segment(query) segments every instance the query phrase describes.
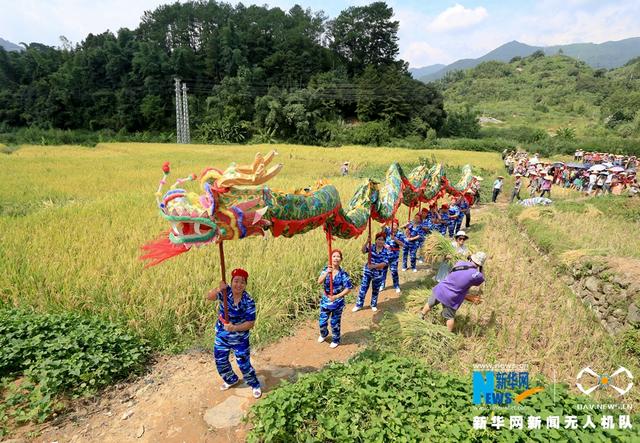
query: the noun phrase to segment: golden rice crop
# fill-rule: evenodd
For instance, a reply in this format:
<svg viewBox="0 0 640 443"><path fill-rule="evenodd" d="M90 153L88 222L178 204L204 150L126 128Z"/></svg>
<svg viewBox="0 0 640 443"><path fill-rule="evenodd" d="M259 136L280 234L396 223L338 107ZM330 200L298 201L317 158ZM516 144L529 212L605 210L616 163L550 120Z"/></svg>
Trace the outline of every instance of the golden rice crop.
<svg viewBox="0 0 640 443"><path fill-rule="evenodd" d="M405 165L434 154L439 161L454 165L469 163L489 169L500 168L498 154L357 147L329 148L266 145L234 146L115 143L90 148L71 146L24 146L10 155L0 155L0 300L11 305L32 306L40 310L73 310L95 313L124 322L159 345L168 347L211 333L215 316L214 308L204 300L207 291L218 284L220 277L217 247L210 246L195 250L146 270L138 259L140 246L168 228L157 212L154 196L164 160L172 163L171 181L211 166L226 168L230 162L251 163L256 153L276 148L280 154L275 161L285 165L281 173L268 184L273 188L292 189L309 186L324 177L336 186L345 205L362 180L351 176L340 177L340 164L351 161L351 172L370 165L383 167L395 161ZM316 306L320 287L314 282L326 259L327 249L323 231L316 231L290 239L266 237L225 243L226 269L242 266L250 272L248 290L257 301L258 321L253 337L258 342L265 342L287 333L300 317ZM333 243L344 250L344 265L355 277L364 259L360 251L362 238L348 241L338 240ZM398 216L407 217L407 210L403 207Z"/></svg>
<svg viewBox="0 0 640 443"><path fill-rule="evenodd" d="M580 249L570 250L560 253L558 257L562 263L567 265L571 265L577 262L584 257L601 256L606 255L607 251L602 249L590 249L586 248L584 249Z"/></svg>
<svg viewBox="0 0 640 443"><path fill-rule="evenodd" d="M452 265L459 261L467 259L467 254L459 254L454 247L450 238L444 236L438 232L433 231L426 239L423 245L422 251L425 261L432 263L441 261L445 261Z"/></svg>
<svg viewBox="0 0 640 443"><path fill-rule="evenodd" d="M432 322L430 318L422 321L414 311L409 312L387 313L374 333L374 337L379 337L378 343L384 348L402 349L406 353L425 359L427 363L438 368L443 368L447 361L461 344L460 336L450 333L447 328L437 322Z"/></svg>

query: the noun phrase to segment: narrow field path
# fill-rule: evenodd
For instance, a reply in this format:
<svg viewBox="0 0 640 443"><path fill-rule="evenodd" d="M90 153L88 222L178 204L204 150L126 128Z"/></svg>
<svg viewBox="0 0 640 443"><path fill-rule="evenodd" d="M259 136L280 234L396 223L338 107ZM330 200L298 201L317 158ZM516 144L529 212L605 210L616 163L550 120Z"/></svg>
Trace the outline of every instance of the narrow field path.
<svg viewBox="0 0 640 443"><path fill-rule="evenodd" d="M226 391L220 391L221 380L217 373L211 353L196 351L174 356L162 356L149 370L147 374L134 382L113 387L98 398L79 406L72 412L44 426L34 441L50 443L55 441L60 442L232 442L244 441L248 428L241 420L255 400L252 396L250 388L243 384ZM381 292L376 314L366 304L362 311L351 313L352 303L348 304L342 317L342 338L340 347L329 349L328 342L317 343L318 331L317 320L304 321L294 334L255 352L252 362L263 384L263 393L267 393L283 380L294 380L300 374L319 370L330 361L345 361L366 347L372 326L378 323L385 311L396 310L400 305L400 296L392 288ZM423 268L416 272L401 272L401 280L403 284L424 278L431 270ZM34 428L21 430L24 436ZM241 373L233 361L235 373Z"/></svg>

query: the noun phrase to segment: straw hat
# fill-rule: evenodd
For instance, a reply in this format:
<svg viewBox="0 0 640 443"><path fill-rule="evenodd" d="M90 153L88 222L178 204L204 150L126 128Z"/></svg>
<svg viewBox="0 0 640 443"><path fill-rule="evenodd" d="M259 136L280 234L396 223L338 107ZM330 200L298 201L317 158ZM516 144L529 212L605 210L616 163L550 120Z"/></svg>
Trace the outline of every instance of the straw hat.
<svg viewBox="0 0 640 443"><path fill-rule="evenodd" d="M500 179L504 179L504 177L500 175L496 178Z"/></svg>
<svg viewBox="0 0 640 443"><path fill-rule="evenodd" d="M486 253L482 252L477 252L472 255L471 255L470 259L471 261L479 266L483 266L487 258Z"/></svg>

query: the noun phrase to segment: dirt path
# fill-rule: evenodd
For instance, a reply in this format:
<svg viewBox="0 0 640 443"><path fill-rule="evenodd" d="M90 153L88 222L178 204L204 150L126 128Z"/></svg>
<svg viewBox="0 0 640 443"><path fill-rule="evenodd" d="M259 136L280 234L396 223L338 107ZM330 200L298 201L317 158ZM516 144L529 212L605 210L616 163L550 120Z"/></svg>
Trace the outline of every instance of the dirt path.
<svg viewBox="0 0 640 443"><path fill-rule="evenodd" d="M78 405L74 411L40 429L40 434L34 441L49 442L215 442L244 441L247 428L240 420L255 401L249 388L243 385L223 392L218 389L221 381L210 353L198 351L175 356L163 357L152 366L147 375L132 383L115 386L93 401ZM294 334L256 352L251 358L263 385L263 392L267 393L285 379L294 380L298 374L318 370L330 361L345 361L366 346L371 327L379 321L385 311L394 309L400 305L399 296L392 288L380 293L378 313L373 313L368 307L357 313L351 313L352 304L348 304L343 315L341 345L335 349L329 349L328 342L317 344L318 330L316 320L304 322ZM420 269L418 273L400 272L403 283L423 278L430 270ZM22 429L22 435L28 435L29 429ZM234 362L235 372L240 373Z"/></svg>

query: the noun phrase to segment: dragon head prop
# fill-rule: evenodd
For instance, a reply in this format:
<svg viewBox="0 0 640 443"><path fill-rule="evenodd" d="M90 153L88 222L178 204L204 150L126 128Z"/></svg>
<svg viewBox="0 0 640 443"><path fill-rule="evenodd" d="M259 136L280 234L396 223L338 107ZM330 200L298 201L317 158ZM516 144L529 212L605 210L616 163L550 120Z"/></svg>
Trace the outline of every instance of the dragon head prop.
<svg viewBox="0 0 640 443"><path fill-rule="evenodd" d="M199 177L194 174L184 178L180 178L163 194L171 166L167 161L163 166L163 175L156 193L157 204L161 217L172 227L161 238L142 246L147 253L140 258L150 261L147 266L152 266L195 247L224 240L240 239L252 235L262 235L263 229L270 224L263 217L267 210L260 185L274 177L282 168L281 164L267 167L278 152L272 151L265 156L258 153L251 165L241 166L233 163L224 171L214 168L206 168ZM185 185L199 180L202 194L187 190Z"/></svg>

